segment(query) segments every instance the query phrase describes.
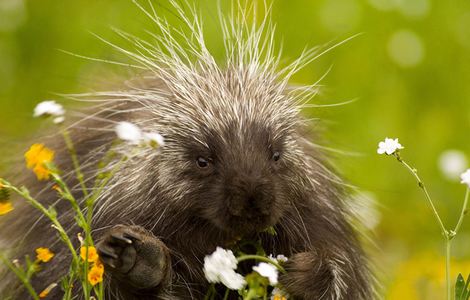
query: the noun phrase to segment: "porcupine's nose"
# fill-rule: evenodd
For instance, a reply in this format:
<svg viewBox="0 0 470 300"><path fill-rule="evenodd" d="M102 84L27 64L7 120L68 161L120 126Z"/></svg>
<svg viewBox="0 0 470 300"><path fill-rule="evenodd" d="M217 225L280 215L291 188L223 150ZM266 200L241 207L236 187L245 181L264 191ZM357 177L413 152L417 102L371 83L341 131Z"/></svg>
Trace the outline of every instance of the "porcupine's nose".
<svg viewBox="0 0 470 300"><path fill-rule="evenodd" d="M267 189L267 183L258 176L253 176L253 174L245 174L232 179L234 180L228 185L229 200L228 207L231 213L237 216L253 217L262 214L267 214L270 206L270 198Z"/></svg>

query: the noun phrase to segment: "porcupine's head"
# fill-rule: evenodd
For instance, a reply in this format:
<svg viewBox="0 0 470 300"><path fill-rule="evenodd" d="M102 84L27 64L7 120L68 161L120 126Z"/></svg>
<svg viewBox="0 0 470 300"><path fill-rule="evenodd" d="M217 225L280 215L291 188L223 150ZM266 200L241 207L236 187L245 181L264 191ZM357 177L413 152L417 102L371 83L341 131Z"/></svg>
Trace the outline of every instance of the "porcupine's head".
<svg viewBox="0 0 470 300"><path fill-rule="evenodd" d="M299 104L315 89L303 87L301 94L289 88L288 81L291 75L306 62L314 57L316 51L309 51L293 63L280 71L272 40L275 31L266 17L259 25L250 26L244 17L222 21L226 51L225 62L217 62L206 47L198 18L189 19L178 5L173 4L192 33L186 42L189 47L176 43L171 37L171 28L155 15L150 15L162 30L158 49L140 41L139 46L148 49L130 56L157 75L156 79L161 82L161 88L127 91L121 96L143 105L150 115L137 121L148 130L156 130L165 137L165 145L159 155L145 157L146 161L137 165L145 177L141 181L148 185L137 189L145 191L145 207L139 206L138 211L152 211L151 202L165 198L176 211L189 211L212 223L220 229L240 234L262 230L276 223L293 200L307 177L304 155L299 144L299 128L303 123L299 113ZM141 53L151 53L147 57Z"/></svg>

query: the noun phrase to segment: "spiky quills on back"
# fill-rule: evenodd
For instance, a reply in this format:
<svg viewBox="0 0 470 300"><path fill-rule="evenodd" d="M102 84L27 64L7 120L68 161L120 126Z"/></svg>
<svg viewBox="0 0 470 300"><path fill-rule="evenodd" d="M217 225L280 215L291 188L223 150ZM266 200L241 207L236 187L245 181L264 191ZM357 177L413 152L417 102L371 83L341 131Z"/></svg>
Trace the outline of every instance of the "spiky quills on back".
<svg viewBox="0 0 470 300"><path fill-rule="evenodd" d="M188 137L209 148L203 132L212 130L221 133L234 124L238 126L237 133L241 140L247 129L255 123L269 129L273 139L282 136L292 137L286 143L296 144L295 138L301 138L291 134L304 122L299 116L299 112L304 102L317 92L316 84L291 89L288 83L294 73L320 54L320 47L305 51L297 60L283 68L280 65L280 53L276 53L276 47L274 41L275 30L270 18L271 5L263 4L264 16L258 21L259 13L255 1L233 2L232 13L227 17L219 12L225 48L225 57L221 63L217 61L206 46L202 23L195 8L181 6L175 1L169 0L185 28L181 29L175 28L159 15L150 0L146 8L139 2L133 1L159 28L159 33L150 33L152 41L147 41L116 29L116 33L131 42L136 48L131 51L102 39L106 43L125 54L137 63L136 67L144 70L148 83L141 88L132 87L126 90L83 95L77 98L85 97L92 101L114 102L113 114L123 114L146 130L161 132L169 140L164 151L172 157L172 163L183 164L187 163L181 155L179 142ZM136 181L139 171L149 167L135 162L133 174L124 174L116 179L115 186L119 186L119 181ZM186 187L177 187L175 182L160 182L159 187L168 187L168 191L177 199L181 197ZM300 160L301 153L289 153L285 155L292 155L291 160ZM123 192L130 193L139 188L135 184ZM148 161L156 154L149 151L145 156ZM160 181L172 177L166 176L158 176ZM226 139L225 144L232 143Z"/></svg>

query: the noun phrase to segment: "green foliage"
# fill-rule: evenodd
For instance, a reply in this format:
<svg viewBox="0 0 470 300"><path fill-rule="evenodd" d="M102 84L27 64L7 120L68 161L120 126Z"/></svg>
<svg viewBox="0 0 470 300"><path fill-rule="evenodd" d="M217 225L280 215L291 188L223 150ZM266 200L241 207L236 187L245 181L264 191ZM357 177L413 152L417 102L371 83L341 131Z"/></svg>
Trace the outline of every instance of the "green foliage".
<svg viewBox="0 0 470 300"><path fill-rule="evenodd" d="M468 300L470 297L470 292L469 288L470 280L470 273L465 282L463 275L462 277L462 274L459 274L456 281L455 288L455 300Z"/></svg>
<svg viewBox="0 0 470 300"><path fill-rule="evenodd" d="M445 180L437 165L438 156L446 149L460 149L470 158L470 145L468 137L470 130L470 56L470 0L449 1L335 0L274 0L273 19L277 24L277 38L284 41L283 56L287 61L297 56L306 45L312 46L341 40L360 32L364 34L318 59L299 74L294 80L303 83L314 83L333 65L331 70L322 83L326 88L312 103L328 104L359 97L359 101L348 105L330 108L304 109L305 116L321 119L328 127L325 141L314 142L362 155L338 155L335 159L339 168L351 183L372 193L378 204L381 215L375 240L381 250L375 259L381 262L380 270L390 270L386 277L395 281L393 272L404 261L439 248L441 243L429 210L420 193L403 171L391 172L389 161L380 159L374 152L377 142L386 136L399 137L403 144L413 148L406 157L420 168L420 175L429 186L445 224L450 224L458 215L461 205L462 186L455 182ZM56 97L54 93L76 93L110 88L131 75L132 71L67 55L55 49L63 49L77 54L111 60L124 60L110 48L91 36L90 31L122 44L108 29L113 26L143 37L145 30L153 30L153 26L130 1L114 1L0 0L0 176L8 171L16 148L24 149L20 142L36 132L39 122L30 119L32 109L39 101ZM390 56L390 44L393 36L404 29L415 33L424 49L422 60L413 66L401 66ZM216 0L194 0L203 15L210 47L218 58L223 56L218 26ZM461 261L469 260L468 236L454 242L455 258ZM168 12L167 0L154 0L158 5L158 13L168 16L169 22L179 26L178 20ZM428 6L422 14L416 14L416 7L423 3ZM470 222L463 222L461 233L470 232ZM415 6L409 10L397 4ZM77 104L66 101L67 108Z"/></svg>

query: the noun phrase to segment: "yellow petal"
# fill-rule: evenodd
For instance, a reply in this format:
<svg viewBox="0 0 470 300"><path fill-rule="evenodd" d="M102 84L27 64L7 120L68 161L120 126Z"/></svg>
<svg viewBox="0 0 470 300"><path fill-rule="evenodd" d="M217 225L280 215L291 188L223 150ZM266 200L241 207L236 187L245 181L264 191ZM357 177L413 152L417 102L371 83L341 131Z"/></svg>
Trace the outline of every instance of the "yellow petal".
<svg viewBox="0 0 470 300"><path fill-rule="evenodd" d="M10 202L0 202L0 215L4 215L12 211L14 208Z"/></svg>

